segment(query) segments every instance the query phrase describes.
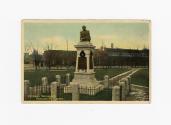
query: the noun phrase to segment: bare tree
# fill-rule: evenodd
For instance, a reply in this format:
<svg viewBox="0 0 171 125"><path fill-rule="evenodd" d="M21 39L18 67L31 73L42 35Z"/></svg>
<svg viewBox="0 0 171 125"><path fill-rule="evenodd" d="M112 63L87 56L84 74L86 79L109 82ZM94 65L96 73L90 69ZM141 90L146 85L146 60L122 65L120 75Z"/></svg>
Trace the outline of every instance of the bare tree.
<svg viewBox="0 0 171 125"><path fill-rule="evenodd" d="M37 69L37 68L39 65L41 59L39 53L38 55L38 51L35 49L33 49L32 57L33 59L33 63L35 67L36 71Z"/></svg>

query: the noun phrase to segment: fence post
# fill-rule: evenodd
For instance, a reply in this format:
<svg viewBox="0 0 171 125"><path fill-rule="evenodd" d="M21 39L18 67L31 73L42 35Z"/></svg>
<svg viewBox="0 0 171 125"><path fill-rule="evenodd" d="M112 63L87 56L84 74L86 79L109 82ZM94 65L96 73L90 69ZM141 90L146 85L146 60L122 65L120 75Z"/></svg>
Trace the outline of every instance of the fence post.
<svg viewBox="0 0 171 125"><path fill-rule="evenodd" d="M33 88L31 87L29 87L29 96L32 97L33 97Z"/></svg>
<svg viewBox="0 0 171 125"><path fill-rule="evenodd" d="M42 93L46 93L46 86L48 85L48 81L47 77L42 77Z"/></svg>
<svg viewBox="0 0 171 125"><path fill-rule="evenodd" d="M109 87L109 77L110 76L106 75L104 77L104 87L107 88Z"/></svg>
<svg viewBox="0 0 171 125"><path fill-rule="evenodd" d="M56 75L56 83L57 81L60 85L61 83L61 76L60 75Z"/></svg>
<svg viewBox="0 0 171 125"><path fill-rule="evenodd" d="M30 84L29 80L24 80L24 99L28 99L29 91Z"/></svg>
<svg viewBox="0 0 171 125"><path fill-rule="evenodd" d="M70 73L67 73L66 76L66 84L68 85L70 82Z"/></svg>
<svg viewBox="0 0 171 125"><path fill-rule="evenodd" d="M51 100L55 101L57 97L57 87L58 83L56 82L52 82L51 85Z"/></svg>
<svg viewBox="0 0 171 125"><path fill-rule="evenodd" d="M120 87L118 86L114 86L112 89L112 101L120 101Z"/></svg>
<svg viewBox="0 0 171 125"><path fill-rule="evenodd" d="M41 86L39 84L37 87L37 95L40 96L41 96Z"/></svg>
<svg viewBox="0 0 171 125"><path fill-rule="evenodd" d="M79 99L79 85L77 84L72 84L72 101L78 101Z"/></svg>
<svg viewBox="0 0 171 125"><path fill-rule="evenodd" d="M126 95L129 95L129 82L128 77L125 78L126 90Z"/></svg>
<svg viewBox="0 0 171 125"><path fill-rule="evenodd" d="M126 81L129 81L125 78L124 77L123 81L125 85L125 96L128 95L128 82Z"/></svg>
<svg viewBox="0 0 171 125"><path fill-rule="evenodd" d="M131 75L127 76L128 80L129 90L130 93L131 91L131 76L129 76Z"/></svg>
<svg viewBox="0 0 171 125"><path fill-rule="evenodd" d="M119 81L119 83L121 90L121 99L123 102L126 98L125 91L125 83L123 81Z"/></svg>
<svg viewBox="0 0 171 125"><path fill-rule="evenodd" d="M129 93L129 82L127 77L122 79L121 78L121 82L124 82L125 86L125 95L128 95Z"/></svg>
<svg viewBox="0 0 171 125"><path fill-rule="evenodd" d="M47 85L48 84L48 80L47 77L42 77L42 85Z"/></svg>
<svg viewBox="0 0 171 125"><path fill-rule="evenodd" d="M36 98L37 94L37 86L34 86L33 89L33 94Z"/></svg>

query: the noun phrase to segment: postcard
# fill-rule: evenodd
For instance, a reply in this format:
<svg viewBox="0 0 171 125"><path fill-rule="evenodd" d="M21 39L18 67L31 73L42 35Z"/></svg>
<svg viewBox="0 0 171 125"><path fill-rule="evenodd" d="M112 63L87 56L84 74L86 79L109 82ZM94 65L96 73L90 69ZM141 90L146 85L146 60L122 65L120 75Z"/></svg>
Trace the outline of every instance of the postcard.
<svg viewBox="0 0 171 125"><path fill-rule="evenodd" d="M98 104L105 103L149 103L151 98L150 93L151 84L150 79L150 56L151 48L150 50L151 38L151 22L150 20L108 19L88 19L84 20L76 19L50 19L52 20L44 19L26 19L21 21L22 29L21 33L22 55L22 79L21 81L22 91L21 95L23 103L94 103Z"/></svg>

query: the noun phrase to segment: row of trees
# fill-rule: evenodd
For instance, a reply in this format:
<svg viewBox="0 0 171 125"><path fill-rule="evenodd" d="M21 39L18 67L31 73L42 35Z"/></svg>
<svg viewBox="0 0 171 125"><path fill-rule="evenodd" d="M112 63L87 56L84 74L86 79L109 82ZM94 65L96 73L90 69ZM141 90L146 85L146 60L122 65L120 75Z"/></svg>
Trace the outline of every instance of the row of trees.
<svg viewBox="0 0 171 125"><path fill-rule="evenodd" d="M44 65L44 59L43 55L39 54L37 50L34 49L32 55L32 61L35 68L37 70L38 67L43 67Z"/></svg>
<svg viewBox="0 0 171 125"><path fill-rule="evenodd" d="M57 50L46 50L48 51L44 51L44 57L45 61L44 59L45 66L49 68L49 70L52 66L56 67L67 66L75 66L76 60L76 53L75 51L71 51L67 52L69 51Z"/></svg>
<svg viewBox="0 0 171 125"><path fill-rule="evenodd" d="M76 64L76 51L72 51L54 50L46 50L43 55L39 54L37 50L34 50L31 56L32 56L32 62L36 70L38 67L42 67L44 66L50 69L53 65L53 67L70 66L75 66ZM128 57L130 56L109 56L108 53L107 53L103 51L96 51L94 54L94 62L95 66L132 66L132 67L137 66L149 66L149 58L147 55L146 57L138 56Z"/></svg>

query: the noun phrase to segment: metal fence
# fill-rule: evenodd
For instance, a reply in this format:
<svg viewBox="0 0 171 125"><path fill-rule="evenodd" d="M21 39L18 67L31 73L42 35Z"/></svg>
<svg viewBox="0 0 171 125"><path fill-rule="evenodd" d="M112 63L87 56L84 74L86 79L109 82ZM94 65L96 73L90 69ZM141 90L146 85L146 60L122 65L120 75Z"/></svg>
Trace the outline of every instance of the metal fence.
<svg viewBox="0 0 171 125"><path fill-rule="evenodd" d="M107 88L105 89L104 89L99 92L95 94L91 93L90 95L88 94L80 94L80 101L111 101L112 99L112 89L108 88ZM88 91L92 92L95 90L93 88L89 88Z"/></svg>
<svg viewBox="0 0 171 125"><path fill-rule="evenodd" d="M24 100L42 100L40 99L45 100L50 100L51 93L51 89L50 85L40 85L42 86L38 85L37 86L29 87L27 91L28 91L28 94L24 94Z"/></svg>
<svg viewBox="0 0 171 125"><path fill-rule="evenodd" d="M92 87L92 88L79 87L79 94L78 92L80 99L78 100L83 101L103 101L112 100L112 89L108 89L98 90L97 89ZM51 99L51 86L49 85L41 85L43 86L37 85L39 86L29 87L28 93L27 95L25 94L24 100L35 101L35 100L40 101L50 101ZM65 84L61 84L61 85L56 87L56 100L63 101L71 101L72 99L72 93L65 93L66 90L67 91L71 91L71 88L67 88ZM97 93L96 91L101 91ZM65 91L64 90L65 88Z"/></svg>
<svg viewBox="0 0 171 125"><path fill-rule="evenodd" d="M46 101L44 100L48 101L51 100L51 86L49 85L41 85L43 86L38 85L37 86L31 87L28 88L28 94L24 94L24 100L26 101L30 100L28 101L33 101L31 100L36 101L34 100L42 101L40 100ZM56 93L57 97L56 96L57 100L72 100L72 94L70 93L64 93L64 87L67 85L63 84L61 85L56 87L56 91L57 89ZM67 89L66 87L65 89Z"/></svg>

